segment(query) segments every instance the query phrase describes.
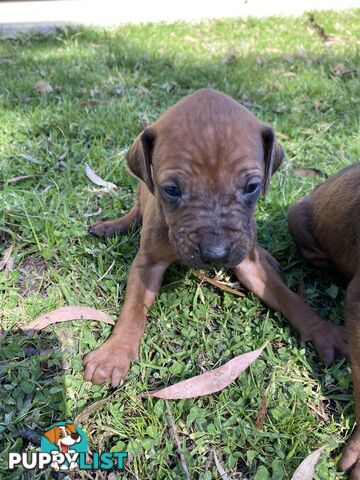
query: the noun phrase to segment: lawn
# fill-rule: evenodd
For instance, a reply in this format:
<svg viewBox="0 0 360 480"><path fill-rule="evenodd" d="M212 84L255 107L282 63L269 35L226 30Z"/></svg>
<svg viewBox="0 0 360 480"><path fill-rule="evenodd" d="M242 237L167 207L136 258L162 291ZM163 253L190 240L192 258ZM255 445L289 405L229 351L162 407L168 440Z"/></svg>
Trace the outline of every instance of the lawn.
<svg viewBox="0 0 360 480"><path fill-rule="evenodd" d="M311 344L303 344L281 315L269 309L248 291L243 299L202 282L184 267L170 266L158 298L150 314L139 362L134 363L127 382L113 393L108 386L93 386L82 379L82 357L110 335L111 326L91 321L64 323L28 338L18 330L43 313L65 305L83 305L97 308L116 318L120 310L129 268L139 244L139 230L104 241L88 236L87 225L102 218L112 218L126 212L132 203L136 180L126 171L124 153L140 130L180 98L202 87L213 87L231 95L275 129L288 157L272 181L268 196L257 203L258 241L279 260L284 280L293 290L299 290L320 315L342 323L344 290L338 280L303 263L287 231L286 216L288 206L338 169L359 160L359 58L360 11L325 12L294 19L280 18L208 21L198 24L127 26L112 30L81 29L60 31L49 39L30 34L17 40L0 41L0 258L12 241L14 269L0 271L0 308L2 344L0 366L0 479L50 478L50 472L7 471L7 452L35 449L36 438L29 442L29 428L40 434L54 422L75 418L88 406L111 395L80 422L94 451L128 451L130 459L124 474L111 478L176 479L184 478L164 401L141 397L141 392L168 385L221 365L233 357L270 342L258 360L236 382L219 393L201 398L168 402L192 479L220 479L213 457L214 450L231 479L275 480L288 479L301 461L320 445L328 446L317 467L316 479L348 478L335 470L345 438L350 435L354 420L350 365L341 359L325 370ZM120 186L106 193L91 183L85 175L86 162L103 178ZM255 428L263 398L267 395L267 407L262 428ZM317 168L317 177L299 175L298 168ZM48 82L52 92L38 92L39 81ZM94 478L83 472L72 478ZM18 175L31 177L13 182Z"/></svg>

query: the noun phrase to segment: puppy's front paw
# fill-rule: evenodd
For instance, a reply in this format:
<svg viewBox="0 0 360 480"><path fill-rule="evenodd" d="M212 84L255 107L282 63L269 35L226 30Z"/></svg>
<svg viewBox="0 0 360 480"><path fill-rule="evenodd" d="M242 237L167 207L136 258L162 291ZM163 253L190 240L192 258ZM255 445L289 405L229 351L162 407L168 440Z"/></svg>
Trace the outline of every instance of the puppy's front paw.
<svg viewBox="0 0 360 480"><path fill-rule="evenodd" d="M115 231L113 223L115 223L111 220L107 221L98 222L93 224L88 227L88 232L93 235L99 237L107 237L112 235L116 232Z"/></svg>
<svg viewBox="0 0 360 480"><path fill-rule="evenodd" d="M327 366L331 364L336 357L345 357L349 362L350 358L348 341L345 327L337 325L325 320L323 320L312 333L309 339L312 341L323 363Z"/></svg>
<svg viewBox="0 0 360 480"><path fill-rule="evenodd" d="M350 480L360 480L360 435L359 426L357 428L344 448L342 454L340 461L339 466L342 471L351 471Z"/></svg>
<svg viewBox="0 0 360 480"><path fill-rule="evenodd" d="M131 354L126 348L122 348L117 342L115 345L113 340L109 340L92 352L85 356L83 360L83 364L85 368L84 375L84 379L98 385L107 381L111 382L112 387L116 387L120 382L125 379L130 368L131 361L137 357Z"/></svg>

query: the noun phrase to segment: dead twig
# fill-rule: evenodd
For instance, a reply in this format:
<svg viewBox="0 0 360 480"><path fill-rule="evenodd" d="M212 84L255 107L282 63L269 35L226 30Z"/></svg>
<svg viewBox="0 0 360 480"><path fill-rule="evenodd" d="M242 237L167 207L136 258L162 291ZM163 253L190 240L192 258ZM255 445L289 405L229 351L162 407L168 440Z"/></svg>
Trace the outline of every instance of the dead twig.
<svg viewBox="0 0 360 480"><path fill-rule="evenodd" d="M332 39L331 38L329 35L327 35L323 27L322 27L317 23L313 14L309 14L308 19L309 23L311 27L325 43Z"/></svg>
<svg viewBox="0 0 360 480"><path fill-rule="evenodd" d="M186 480L191 480L191 479L186 462L184 454L181 447L181 443L178 435L175 423L169 404L167 400L165 400L168 416L171 428L172 436L180 457L180 464L185 476Z"/></svg>
<svg viewBox="0 0 360 480"><path fill-rule="evenodd" d="M208 277L204 274L198 271L194 270L192 270L193 275L202 280L220 289L234 294L238 296L244 297L245 295L244 293L240 291L230 287L219 281L212 278Z"/></svg>
<svg viewBox="0 0 360 480"><path fill-rule="evenodd" d="M221 463L216 454L215 450L213 450L213 454L216 467L220 476L221 476L222 480L231 480L230 478L225 471Z"/></svg>

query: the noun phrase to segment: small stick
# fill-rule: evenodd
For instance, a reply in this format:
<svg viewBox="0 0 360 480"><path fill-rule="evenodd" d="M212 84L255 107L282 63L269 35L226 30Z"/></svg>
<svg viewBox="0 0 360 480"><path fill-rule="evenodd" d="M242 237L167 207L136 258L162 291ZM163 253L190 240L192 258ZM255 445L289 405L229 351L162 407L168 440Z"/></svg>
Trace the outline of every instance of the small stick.
<svg viewBox="0 0 360 480"><path fill-rule="evenodd" d="M173 439L177 448L180 458L180 464L185 475L186 480L191 480L191 479L186 462L185 457L182 450L180 441L173 416L171 412L169 404L167 400L165 400L168 415L170 423Z"/></svg>
<svg viewBox="0 0 360 480"><path fill-rule="evenodd" d="M245 295L244 293L240 291L230 287L212 278L208 277L202 273L196 270L192 270L192 274L203 281L204 281L220 289L234 294L238 296L244 297Z"/></svg>

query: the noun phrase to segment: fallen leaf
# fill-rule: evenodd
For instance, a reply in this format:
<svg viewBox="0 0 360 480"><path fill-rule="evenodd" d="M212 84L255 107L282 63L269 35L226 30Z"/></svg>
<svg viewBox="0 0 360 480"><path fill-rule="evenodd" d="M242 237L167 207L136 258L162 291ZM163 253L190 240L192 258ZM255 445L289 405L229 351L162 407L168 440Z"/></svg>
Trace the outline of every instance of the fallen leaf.
<svg viewBox="0 0 360 480"><path fill-rule="evenodd" d="M36 84L36 90L42 95L46 95L53 92L53 89L51 85L48 81L42 80Z"/></svg>
<svg viewBox="0 0 360 480"><path fill-rule="evenodd" d="M31 162L32 163L37 164L41 164L40 160L28 154L24 154L20 153L22 154L18 154L18 156L27 160Z"/></svg>
<svg viewBox="0 0 360 480"><path fill-rule="evenodd" d="M223 480L231 480L230 478L226 473L223 467L216 454L215 450L213 450L213 454L216 467L220 476Z"/></svg>
<svg viewBox="0 0 360 480"><path fill-rule="evenodd" d="M264 424L265 416L267 410L268 396L268 387L266 390L259 409L257 418L255 426L257 430L262 430Z"/></svg>
<svg viewBox="0 0 360 480"><path fill-rule="evenodd" d="M12 257L11 256L13 248L13 247L12 243L5 251L3 257L0 262L0 271L5 267L7 267L9 262Z"/></svg>
<svg viewBox="0 0 360 480"><path fill-rule="evenodd" d="M257 359L262 352L264 347L257 350L243 354L234 358L222 366L215 369L157 391L147 393L148 396L165 399L180 399L191 398L206 395L220 391L230 384L252 363Z"/></svg>
<svg viewBox="0 0 360 480"><path fill-rule="evenodd" d="M95 320L113 325L115 323L109 315L90 307L74 306L64 306L66 307L61 307L55 310L42 315L28 325L27 324L25 332L34 331L38 331L43 329L52 324L74 320Z"/></svg>
<svg viewBox="0 0 360 480"><path fill-rule="evenodd" d="M321 454L325 448L325 445L315 451L303 460L299 466L296 470L290 480L312 480L314 476L316 464L318 463Z"/></svg>
<svg viewBox="0 0 360 480"><path fill-rule="evenodd" d="M22 176L13 177L7 180L7 183L10 184L16 183L20 181L26 180L34 177L32 176L34 175L20 175Z"/></svg>
<svg viewBox="0 0 360 480"><path fill-rule="evenodd" d="M85 172L90 181L99 186L101 186L109 190L113 189L117 189L119 187L113 183L105 181L94 172L88 164L86 164Z"/></svg>
<svg viewBox="0 0 360 480"><path fill-rule="evenodd" d="M293 176L298 177L309 177L324 176L324 174L321 170L314 168L299 168L295 170L294 169Z"/></svg>
<svg viewBox="0 0 360 480"><path fill-rule="evenodd" d="M218 288L242 297L246 296L245 295L244 293L231 287L230 287L223 283L213 278L208 277L204 274L198 271L192 269L192 273L198 278Z"/></svg>

